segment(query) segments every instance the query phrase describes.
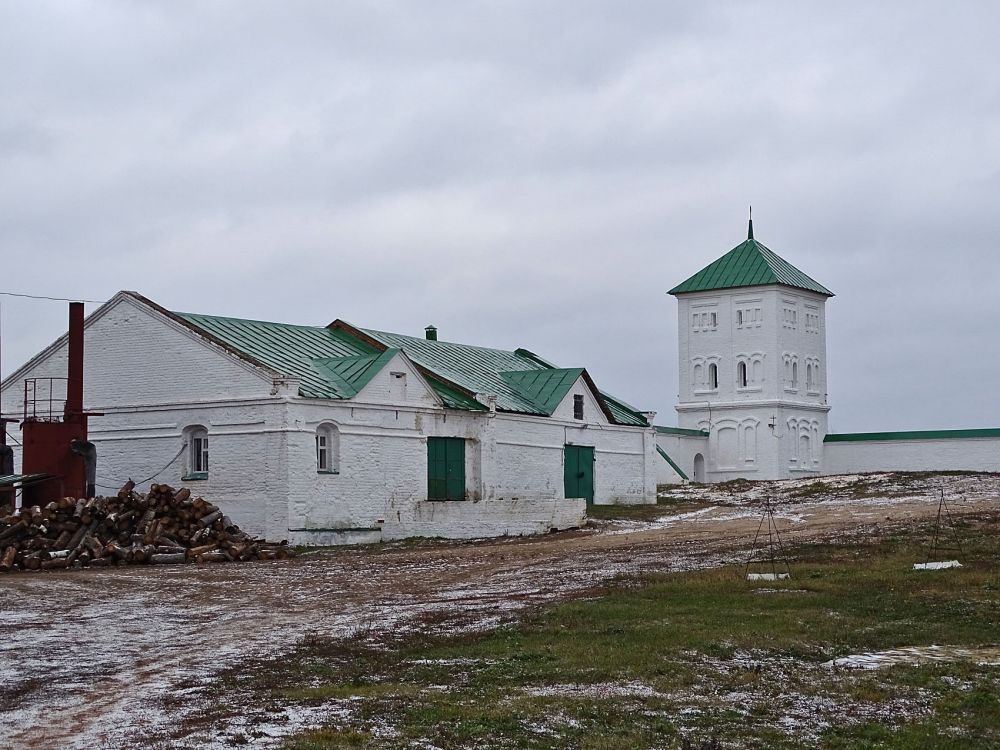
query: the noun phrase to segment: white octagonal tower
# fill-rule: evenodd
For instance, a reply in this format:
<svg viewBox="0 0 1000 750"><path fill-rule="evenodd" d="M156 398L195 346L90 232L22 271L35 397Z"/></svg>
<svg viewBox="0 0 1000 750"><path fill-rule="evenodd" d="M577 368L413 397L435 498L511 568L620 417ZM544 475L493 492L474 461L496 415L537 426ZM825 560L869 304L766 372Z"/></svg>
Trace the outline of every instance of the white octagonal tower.
<svg viewBox="0 0 1000 750"><path fill-rule="evenodd" d="M709 432L702 481L717 482L736 478L773 479L807 476L823 471L823 440L827 432L828 405L826 383L825 302L834 294L754 239L751 220L746 241L668 292L678 299L679 383L678 426Z"/></svg>

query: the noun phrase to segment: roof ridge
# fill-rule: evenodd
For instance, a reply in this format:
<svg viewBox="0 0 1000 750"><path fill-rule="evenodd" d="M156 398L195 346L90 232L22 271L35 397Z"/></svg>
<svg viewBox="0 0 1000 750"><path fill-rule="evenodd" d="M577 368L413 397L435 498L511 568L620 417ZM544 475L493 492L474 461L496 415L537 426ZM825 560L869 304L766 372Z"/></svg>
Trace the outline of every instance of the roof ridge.
<svg viewBox="0 0 1000 750"><path fill-rule="evenodd" d="M188 318L207 318L219 320L224 320L237 321L243 323L254 323L285 327L300 328L314 330L330 330L325 326L321 326L302 324L290 323L232 316L185 312L179 311L173 311L175 315L182 316Z"/></svg>
<svg viewBox="0 0 1000 750"><path fill-rule="evenodd" d="M436 339L434 340L427 339L422 337L369 328L363 328L359 327L359 330L369 334L379 334L410 339L425 345L432 346L437 345L458 346L482 351L499 352L510 355L516 356L523 359L528 359L530 358L516 350L506 349L495 347L490 347Z"/></svg>

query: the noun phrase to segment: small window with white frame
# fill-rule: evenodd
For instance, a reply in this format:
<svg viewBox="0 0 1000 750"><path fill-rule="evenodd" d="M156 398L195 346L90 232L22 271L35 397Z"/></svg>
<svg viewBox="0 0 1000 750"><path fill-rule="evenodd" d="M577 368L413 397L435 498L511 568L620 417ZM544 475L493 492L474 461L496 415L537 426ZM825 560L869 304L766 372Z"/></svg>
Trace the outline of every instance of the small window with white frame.
<svg viewBox="0 0 1000 750"><path fill-rule="evenodd" d="M187 470L183 480L188 481L207 478L209 469L209 441L207 429L200 425L190 426L185 431L185 437L187 445Z"/></svg>
<svg viewBox="0 0 1000 750"><path fill-rule="evenodd" d="M326 423L319 426L315 434L316 466L317 473L326 474L334 474L339 473L340 465L340 442L339 429L334 425Z"/></svg>

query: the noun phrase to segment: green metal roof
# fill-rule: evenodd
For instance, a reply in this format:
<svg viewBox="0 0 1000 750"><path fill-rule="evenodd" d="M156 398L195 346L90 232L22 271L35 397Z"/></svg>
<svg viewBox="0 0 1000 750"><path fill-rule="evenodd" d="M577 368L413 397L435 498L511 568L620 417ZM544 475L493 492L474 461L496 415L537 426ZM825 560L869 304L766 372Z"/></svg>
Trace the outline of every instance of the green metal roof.
<svg viewBox="0 0 1000 750"><path fill-rule="evenodd" d="M401 348L416 363L468 391L475 393L491 393L497 396L496 409L517 413L550 415L559 402L549 405L562 388L562 398L576 378L586 374L582 368L567 369L553 368L538 356L523 349L512 351L473 346L366 329L358 330L385 345ZM648 426L645 418L637 411L620 401L598 391L596 394L608 409L613 421L623 425ZM540 372L536 383L530 375L531 370ZM555 369L557 375L542 374ZM542 398L544 404L536 403L537 398ZM566 380L576 373L572 381Z"/></svg>
<svg viewBox="0 0 1000 750"><path fill-rule="evenodd" d="M855 442L878 441L925 440L960 439L989 438L1000 438L1000 428L984 428L978 429L915 431L882 432L827 434L823 442Z"/></svg>
<svg viewBox="0 0 1000 750"><path fill-rule="evenodd" d="M299 394L305 397L345 399L353 397L400 350L422 369L429 383L448 408L479 411L487 408L472 396L478 393L496 394L498 410L517 413L550 415L579 377L590 378L582 368L566 369L554 368L528 350L508 351L426 339L336 324L324 328L185 313L175 313L184 322L204 332L229 349L277 373L300 379ZM596 393L615 423L646 427L646 421L637 410L601 392Z"/></svg>
<svg viewBox="0 0 1000 750"><path fill-rule="evenodd" d="M649 426L648 422L640 410L604 391L600 391L600 395L608 407L617 423L622 424L645 426Z"/></svg>
<svg viewBox="0 0 1000 750"><path fill-rule="evenodd" d="M709 434L707 431L666 426L654 426L656 432L663 434L669 434L683 436L707 438Z"/></svg>
<svg viewBox="0 0 1000 750"><path fill-rule="evenodd" d="M583 368L573 368L567 369L553 368L499 373L502 378L511 385L514 390L531 401L541 413L551 415L562 401L583 372Z"/></svg>
<svg viewBox="0 0 1000 750"><path fill-rule="evenodd" d="M414 362L471 393L491 393L497 395L497 409L518 413L537 414L541 412L531 398L505 379L500 373L546 368L534 359L509 351L414 337L369 329L358 330L384 345L402 349Z"/></svg>
<svg viewBox="0 0 1000 750"><path fill-rule="evenodd" d="M832 292L790 264L764 245L753 239L751 229L751 236L720 258L669 291L673 295L692 292L777 284L808 290L827 296L833 296Z"/></svg>
<svg viewBox="0 0 1000 750"><path fill-rule="evenodd" d="M339 379L331 379L329 365L318 364L337 358L377 357L380 353L376 348L343 332L321 327L293 325L215 316L179 313L182 319L206 331L238 351L247 355L284 375L301 379L300 394L307 397L328 398L349 398L357 392L350 389L342 390L343 385Z"/></svg>
<svg viewBox="0 0 1000 750"><path fill-rule="evenodd" d="M442 400L445 406L450 408L477 411L486 411L487 407L475 399L470 397L432 374L426 376L428 381L432 388Z"/></svg>

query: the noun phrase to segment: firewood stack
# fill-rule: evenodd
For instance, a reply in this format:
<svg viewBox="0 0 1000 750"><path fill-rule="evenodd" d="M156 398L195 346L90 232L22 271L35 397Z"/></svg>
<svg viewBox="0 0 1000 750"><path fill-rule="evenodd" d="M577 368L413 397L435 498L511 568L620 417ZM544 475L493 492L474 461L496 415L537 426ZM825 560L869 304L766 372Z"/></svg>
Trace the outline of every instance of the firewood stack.
<svg viewBox="0 0 1000 750"><path fill-rule="evenodd" d="M245 534L217 507L201 498L192 498L190 490L154 484L147 494L137 493L131 480L114 496L85 499L65 498L42 507L22 508L14 514L0 519L0 572L26 571L136 564L172 564L284 559L293 554L285 544L268 543Z"/></svg>

